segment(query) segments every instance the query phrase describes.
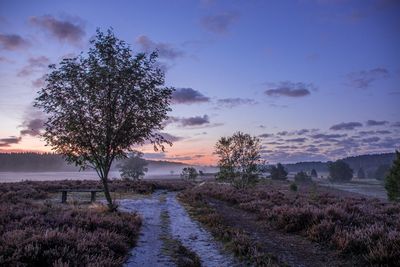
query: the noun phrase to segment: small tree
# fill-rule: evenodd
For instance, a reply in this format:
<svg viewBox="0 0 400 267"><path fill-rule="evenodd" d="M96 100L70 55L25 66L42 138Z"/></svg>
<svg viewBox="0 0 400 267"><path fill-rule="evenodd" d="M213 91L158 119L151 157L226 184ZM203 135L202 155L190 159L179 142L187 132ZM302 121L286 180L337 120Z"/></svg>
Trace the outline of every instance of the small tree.
<svg viewBox="0 0 400 267"><path fill-rule="evenodd" d="M396 201L400 201L400 152L396 150L396 158L391 168L390 169L388 174L385 179L385 189L386 189L389 200Z"/></svg>
<svg viewBox="0 0 400 267"><path fill-rule="evenodd" d="M318 178L318 175L316 170L314 169L312 169L311 172L311 177L314 178Z"/></svg>
<svg viewBox="0 0 400 267"><path fill-rule="evenodd" d="M306 172L302 171L300 172L298 172L294 177L294 181L297 183L308 183L312 182L311 176L309 176Z"/></svg>
<svg viewBox="0 0 400 267"><path fill-rule="evenodd" d="M271 179L278 180L286 180L287 178L288 173L285 169L283 165L280 163L279 163L275 166L271 166L270 171L270 175Z"/></svg>
<svg viewBox="0 0 400 267"><path fill-rule="evenodd" d="M144 154L138 151L135 151L131 153L130 154L127 159L123 160L123 162L118 166L122 178L124 179L137 181L141 179L149 169L145 167L149 164L148 163L145 159L142 158Z"/></svg>
<svg viewBox="0 0 400 267"><path fill-rule="evenodd" d="M383 164L379 166L374 173L374 178L378 180L384 180L385 178L388 174L391 166L388 164Z"/></svg>
<svg viewBox="0 0 400 267"><path fill-rule="evenodd" d="M365 179L366 177L365 173L363 168L360 167L357 173L357 178L361 179Z"/></svg>
<svg viewBox="0 0 400 267"><path fill-rule="evenodd" d="M197 178L198 174L197 170L193 167L186 167L182 169L181 178L185 180L192 181L193 181Z"/></svg>
<svg viewBox="0 0 400 267"><path fill-rule="evenodd" d="M89 167L96 171L103 185L106 199L110 210L115 210L108 187L108 175L112 164L115 159L125 158L128 152L132 150L133 145L142 144L146 141L150 141L154 145L154 149L164 149L163 143L171 144L161 135L156 133L163 129L163 121L166 120L173 89L164 87L164 73L158 66L156 52L149 55L141 53L134 56L128 45L124 41L118 40L110 29L105 33L98 30L96 36L91 42L91 47L86 57L82 54L75 58L63 59L57 68L55 64L50 66L51 73L47 77L45 87L39 91L34 105L42 109L49 115L45 125L44 141L56 152L64 156L68 162L74 163L82 169Z"/></svg>
<svg viewBox="0 0 400 267"><path fill-rule="evenodd" d="M332 181L337 182L342 182L349 181L352 179L353 175L353 171L347 163L342 160L338 160L334 162L333 162L328 165L329 173L330 177L328 178Z"/></svg>
<svg viewBox="0 0 400 267"><path fill-rule="evenodd" d="M218 165L220 169L219 173L217 175L217 179L229 182L237 188L243 188L257 181L259 173L258 166L260 162L260 152L261 148L260 141L257 137L253 137L248 134L245 134L241 132L237 132L229 137L223 137L219 139L215 147L215 152L219 157Z"/></svg>

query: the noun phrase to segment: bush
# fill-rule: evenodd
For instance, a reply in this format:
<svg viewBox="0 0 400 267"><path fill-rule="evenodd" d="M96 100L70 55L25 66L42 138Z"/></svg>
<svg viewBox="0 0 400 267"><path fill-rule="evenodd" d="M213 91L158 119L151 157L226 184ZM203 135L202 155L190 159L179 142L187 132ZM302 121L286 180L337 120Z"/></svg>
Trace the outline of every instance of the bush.
<svg viewBox="0 0 400 267"><path fill-rule="evenodd" d="M330 177L328 178L332 181L337 182L344 182L349 181L352 179L353 175L353 171L347 163L342 160L338 160L338 161L333 162L328 165L329 173Z"/></svg>
<svg viewBox="0 0 400 267"><path fill-rule="evenodd" d="M271 166L270 171L270 173L271 179L278 180L286 180L287 178L288 173L285 169L281 163L279 163L275 166Z"/></svg>
<svg viewBox="0 0 400 267"><path fill-rule="evenodd" d="M299 172L294 176L294 178L295 182L298 183L308 183L312 182L312 181L311 177L305 172L303 171Z"/></svg>
<svg viewBox="0 0 400 267"><path fill-rule="evenodd" d="M290 187L290 190L295 192L299 189L298 188L296 183L291 183L289 189Z"/></svg>
<svg viewBox="0 0 400 267"><path fill-rule="evenodd" d="M387 191L388 196L389 200L396 201L400 201L400 152L396 150L396 158L388 174L385 179L385 188Z"/></svg>
<svg viewBox="0 0 400 267"><path fill-rule="evenodd" d="M314 178L318 178L318 175L315 169L312 169L311 172L311 177Z"/></svg>

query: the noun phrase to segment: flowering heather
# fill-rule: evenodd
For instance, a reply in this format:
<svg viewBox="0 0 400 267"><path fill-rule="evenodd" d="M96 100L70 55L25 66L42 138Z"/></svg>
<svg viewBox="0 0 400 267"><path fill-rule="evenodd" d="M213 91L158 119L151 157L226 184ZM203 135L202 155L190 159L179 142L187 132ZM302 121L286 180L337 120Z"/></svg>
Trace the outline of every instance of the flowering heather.
<svg viewBox="0 0 400 267"><path fill-rule="evenodd" d="M400 258L400 204L387 203L374 199L368 199L360 197L340 197L327 193L316 193L311 191L302 191L298 193L290 192L287 184L283 184L279 187L273 186L263 186L247 189L238 190L230 186L214 184L206 184L191 189L186 194L199 199L206 199L210 197L229 202L244 210L256 213L261 223L267 227L273 227L289 233L294 233L304 236L313 241L320 242L340 251L344 255L354 256L373 264L395 266Z"/></svg>
<svg viewBox="0 0 400 267"><path fill-rule="evenodd" d="M116 212L112 213L106 211L101 205L81 206L62 205L45 199L49 192L61 187L81 187L89 186L88 182L75 183L70 181L62 182L27 182L8 184L0 184L0 266L119 266L123 263L128 252L135 243L141 224L140 216L133 214L128 214Z"/></svg>

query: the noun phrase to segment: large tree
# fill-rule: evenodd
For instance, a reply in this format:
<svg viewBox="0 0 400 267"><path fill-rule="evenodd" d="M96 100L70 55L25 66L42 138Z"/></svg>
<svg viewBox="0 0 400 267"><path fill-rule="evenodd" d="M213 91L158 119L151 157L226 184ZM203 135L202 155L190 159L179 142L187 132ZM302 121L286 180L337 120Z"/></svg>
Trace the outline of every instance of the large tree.
<svg viewBox="0 0 400 267"><path fill-rule="evenodd" d="M257 137L253 137L248 134L237 132L229 137L221 137L218 141L215 147L215 152L219 157L218 163L220 170L217 177L219 180L228 181L238 188L242 188L255 182L258 178L259 173L260 155L261 146L260 141Z"/></svg>
<svg viewBox="0 0 400 267"><path fill-rule="evenodd" d="M96 36L91 42L91 46L87 54L72 58L63 59L58 66L50 65L50 72L47 76L45 86L38 92L38 96L35 101L35 105L43 110L48 115L43 136L48 145L56 152L62 154L69 161L82 168L94 168L101 179L109 208L114 209L108 186L108 175L112 163L115 159L126 158L127 152L132 151L134 145L142 144L146 141L151 142L155 150L164 149L164 143L172 144L157 132L163 129L162 123L167 117L173 88L164 87L164 75L157 62L157 53L146 54L140 53L134 55L129 46L123 41L118 39L110 29L104 33L98 30Z"/></svg>
<svg viewBox="0 0 400 267"><path fill-rule="evenodd" d="M286 180L287 178L288 173L285 169L283 165L280 163L279 162L276 166L272 165L270 168L270 175L271 179L276 180Z"/></svg>

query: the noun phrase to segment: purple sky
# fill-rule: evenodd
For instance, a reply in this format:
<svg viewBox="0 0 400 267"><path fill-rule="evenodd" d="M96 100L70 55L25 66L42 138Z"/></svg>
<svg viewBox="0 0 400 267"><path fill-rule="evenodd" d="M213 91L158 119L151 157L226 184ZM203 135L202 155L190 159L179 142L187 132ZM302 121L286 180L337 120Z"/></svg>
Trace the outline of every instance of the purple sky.
<svg viewBox="0 0 400 267"><path fill-rule="evenodd" d="M49 150L38 136L41 129L42 115L30 106L40 86L48 64L58 62L62 59L88 49L88 41L95 33L97 27L103 30L112 27L118 37L131 44L134 52L159 50L160 60L165 68L167 85L176 87L172 109L165 133L175 144L164 154L154 153L147 147L143 148L149 158L178 160L195 163L215 163L213 148L218 138L240 131L259 136L263 141L263 157L271 163L334 159L352 155L380 152L392 152L400 146L400 0L352 0L200 1L179 0L175 1L0 1L0 119L2 123L0 130L0 151Z"/></svg>

